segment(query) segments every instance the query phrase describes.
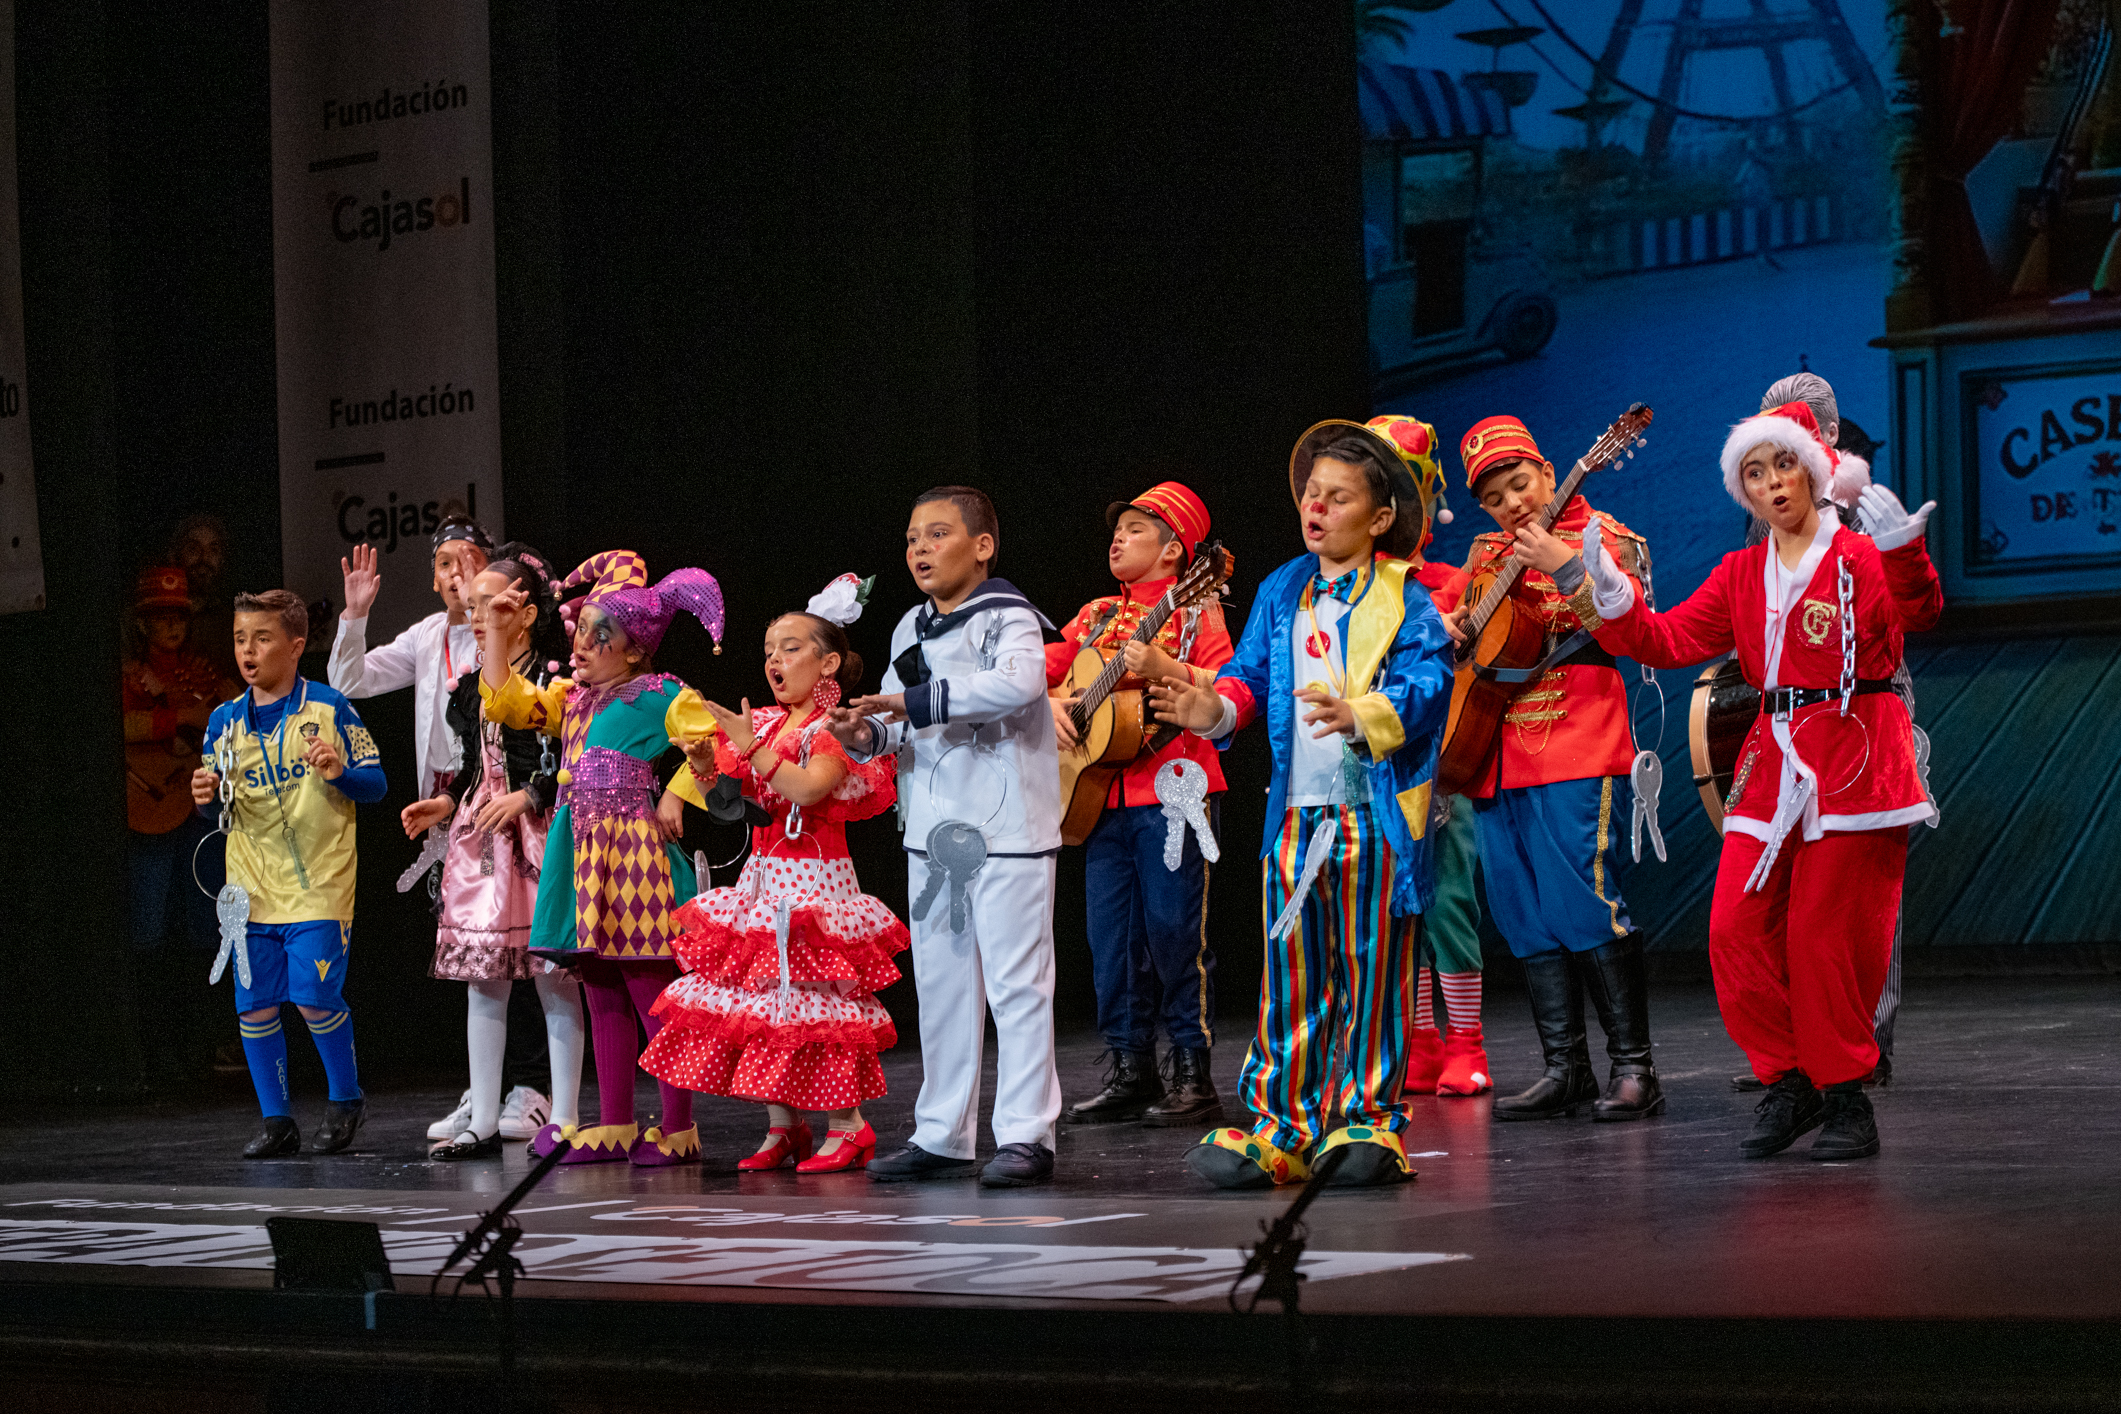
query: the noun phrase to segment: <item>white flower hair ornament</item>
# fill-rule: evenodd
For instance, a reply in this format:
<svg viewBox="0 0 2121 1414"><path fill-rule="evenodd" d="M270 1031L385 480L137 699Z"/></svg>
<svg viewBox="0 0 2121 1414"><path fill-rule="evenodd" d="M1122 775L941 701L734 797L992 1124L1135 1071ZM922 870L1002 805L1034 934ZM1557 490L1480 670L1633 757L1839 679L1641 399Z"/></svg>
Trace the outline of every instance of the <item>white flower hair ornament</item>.
<svg viewBox="0 0 2121 1414"><path fill-rule="evenodd" d="M837 577L808 601L805 612L814 617L845 627L857 621L861 615L874 584L874 576L864 579L848 572Z"/></svg>

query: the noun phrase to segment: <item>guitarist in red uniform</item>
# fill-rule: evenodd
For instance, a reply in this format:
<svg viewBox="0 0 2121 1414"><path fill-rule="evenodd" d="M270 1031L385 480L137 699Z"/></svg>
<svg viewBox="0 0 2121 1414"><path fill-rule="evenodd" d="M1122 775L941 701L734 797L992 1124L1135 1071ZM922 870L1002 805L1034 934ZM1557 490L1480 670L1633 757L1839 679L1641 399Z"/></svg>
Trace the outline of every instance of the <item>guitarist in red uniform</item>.
<svg viewBox="0 0 2121 1414"><path fill-rule="evenodd" d="M1224 783L1215 746L1192 733L1176 733L1160 751L1144 751L1112 782L1103 812L1085 842L1089 936L1100 1028L1113 1065L1102 1091L1064 1111L1063 1122L1081 1124L1139 1120L1154 1126L1214 1124L1223 1112L1208 1066L1213 1038L1215 958L1205 935L1209 866L1191 830L1184 834L1180 867L1170 871L1163 862L1169 824L1154 786L1158 770L1172 759L1192 762L1205 774L1211 820L1217 817ZM1122 689L1172 677L1207 686L1234 649L1217 600L1174 614L1149 644L1128 642L1209 533L1210 517L1199 496L1178 481L1167 481L1107 511L1113 531L1107 561L1121 592L1091 601L1063 629L1064 642L1047 646L1048 687L1058 686L1083 647L1125 653L1129 672ZM1063 751L1075 746L1076 732L1064 698L1052 698L1056 730ZM1155 1061L1154 1035L1159 1016L1169 1037L1168 1086Z"/></svg>
<svg viewBox="0 0 2121 1414"><path fill-rule="evenodd" d="M1634 808L1630 772L1635 754L1625 686L1612 658L1589 634L1599 626L1580 556L1581 534L1594 513L1582 496L1573 497L1549 532L1536 523L1556 491L1555 472L1520 419L1499 415L1476 424L1462 439L1461 452L1472 494L1500 528L1477 537L1464 574L1470 580L1520 561L1523 571L1509 591L1515 609L1543 626L1548 647L1541 668L1510 701L1491 761L1463 793L1474 805L1489 904L1499 930L1522 963L1545 1061L1543 1075L1522 1093L1497 1097L1492 1108L1498 1120L1541 1119L1570 1113L1589 1100L1597 1120L1633 1120L1661 1112L1665 1104L1652 1059L1642 938L1630 920L1621 889L1629 855L1619 846ZM1606 1035L1611 1070L1602 1094L1589 1060L1580 981L1589 992ZM1601 516L1621 572L1637 584L1647 553L1642 537ZM1471 609L1462 605L1446 621L1460 631Z"/></svg>

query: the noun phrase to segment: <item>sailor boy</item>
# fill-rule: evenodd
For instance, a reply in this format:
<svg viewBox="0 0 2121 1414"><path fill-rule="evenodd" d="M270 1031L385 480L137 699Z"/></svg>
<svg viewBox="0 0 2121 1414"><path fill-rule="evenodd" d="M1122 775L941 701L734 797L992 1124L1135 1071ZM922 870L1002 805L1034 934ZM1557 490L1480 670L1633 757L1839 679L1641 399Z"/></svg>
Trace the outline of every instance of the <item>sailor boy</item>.
<svg viewBox="0 0 2121 1414"><path fill-rule="evenodd" d="M833 709L832 730L857 760L897 751L901 816L909 865L911 951L919 1000L924 1074L910 1143L871 1161L866 1172L879 1182L969 1176L973 1169L986 1013L993 1013L999 1050L992 1126L999 1151L979 1175L986 1186L1015 1187L1051 1181L1061 1093L1055 1064L1053 892L1060 839L1059 766L1054 722L1048 705L1042 631L1053 627L1010 583L990 576L1000 538L992 503L977 489L951 486L932 489L917 500L907 530L907 564L926 600L906 613L894 631L882 691Z"/></svg>

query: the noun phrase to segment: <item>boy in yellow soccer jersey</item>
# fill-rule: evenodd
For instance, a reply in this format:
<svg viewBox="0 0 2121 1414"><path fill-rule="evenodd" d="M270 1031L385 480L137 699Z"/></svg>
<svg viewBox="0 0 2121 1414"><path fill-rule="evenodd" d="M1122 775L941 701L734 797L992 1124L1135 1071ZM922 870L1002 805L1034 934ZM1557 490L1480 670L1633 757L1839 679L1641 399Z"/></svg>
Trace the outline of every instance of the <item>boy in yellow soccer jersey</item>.
<svg viewBox="0 0 2121 1414"><path fill-rule="evenodd" d="M375 744L344 695L297 672L307 633L307 611L296 594L279 589L234 598L234 649L247 692L212 712L205 741L206 765L192 777L193 799L204 810L214 810L222 780L215 763L226 763L233 786L226 876L249 893L249 984L236 977L236 1000L243 1047L266 1123L244 1151L246 1159L296 1153L301 1134L290 1112L286 1044L279 1017L283 1003L294 1002L309 1027L328 1077L330 1104L310 1147L312 1153L334 1153L350 1145L364 1117L350 1019L342 994L353 910L356 866L354 805L380 800L387 787Z"/></svg>

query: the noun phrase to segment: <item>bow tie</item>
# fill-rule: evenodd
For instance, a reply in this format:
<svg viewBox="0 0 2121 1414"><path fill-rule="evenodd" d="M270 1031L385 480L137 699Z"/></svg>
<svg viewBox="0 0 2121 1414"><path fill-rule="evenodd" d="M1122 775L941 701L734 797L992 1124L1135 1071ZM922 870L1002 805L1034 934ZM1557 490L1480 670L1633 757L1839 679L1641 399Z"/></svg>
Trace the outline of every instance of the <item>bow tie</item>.
<svg viewBox="0 0 2121 1414"><path fill-rule="evenodd" d="M1312 586L1314 597L1333 597L1351 603L1359 571L1351 570L1339 576L1329 579L1323 575L1314 575Z"/></svg>

